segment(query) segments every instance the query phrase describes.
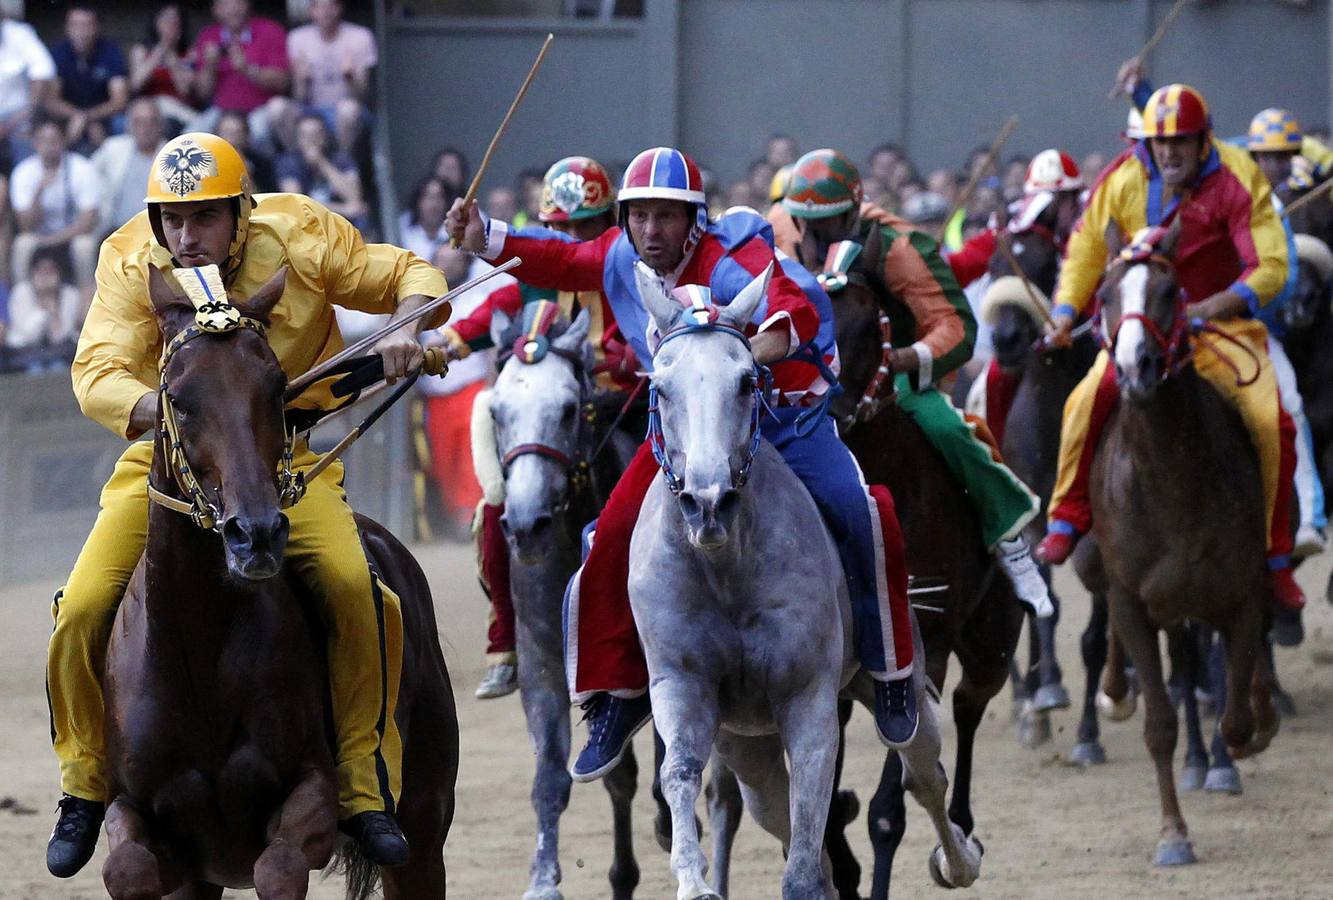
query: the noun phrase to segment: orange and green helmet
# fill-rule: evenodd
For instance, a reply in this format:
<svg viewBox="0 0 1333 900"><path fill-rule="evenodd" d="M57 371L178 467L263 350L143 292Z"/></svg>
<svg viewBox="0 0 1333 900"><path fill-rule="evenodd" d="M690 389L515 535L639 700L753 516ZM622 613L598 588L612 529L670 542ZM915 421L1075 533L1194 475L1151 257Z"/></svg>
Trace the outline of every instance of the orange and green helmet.
<svg viewBox="0 0 1333 900"><path fill-rule="evenodd" d="M559 160L548 169L544 177L538 217L543 223L575 221L593 217L608 211L614 205L616 198L608 174L598 162L583 156L571 156Z"/></svg>
<svg viewBox="0 0 1333 900"><path fill-rule="evenodd" d="M1150 97L1143 110L1143 129L1145 138L1166 138L1210 132L1212 128L1211 117L1206 102L1197 90L1187 85L1177 83L1164 86L1156 90Z"/></svg>
<svg viewBox="0 0 1333 900"><path fill-rule="evenodd" d="M793 166L782 202L784 209L795 218L816 219L834 216L858 207L862 199L862 187L859 173L855 165L840 152L830 149L821 149L807 152Z"/></svg>

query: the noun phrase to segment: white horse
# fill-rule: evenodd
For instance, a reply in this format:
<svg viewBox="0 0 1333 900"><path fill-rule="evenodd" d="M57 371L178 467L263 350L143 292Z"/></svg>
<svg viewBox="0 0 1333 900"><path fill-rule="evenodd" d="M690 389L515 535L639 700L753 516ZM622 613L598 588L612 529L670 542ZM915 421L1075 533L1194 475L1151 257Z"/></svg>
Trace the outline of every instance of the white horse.
<svg viewBox="0 0 1333 900"><path fill-rule="evenodd" d="M781 888L784 900L833 897L823 841L838 745L837 695L857 671L852 642L852 615L840 560L811 496L770 444L753 442L758 373L744 331L766 294L771 268L741 291L711 325L695 325L642 266L637 288L663 339L654 358L653 381L668 477L656 479L647 496L632 538L629 589L646 656L654 717L667 748L660 774L673 825L671 867L678 880L678 900L717 900L719 894L708 886L694 816L703 769L713 749L738 778L745 804L758 823L781 841L788 855ZM940 738L934 706L928 699L923 666L913 674L920 718L917 738L903 753L908 785L931 814L943 844L931 856L931 868L952 886L969 886L979 873L981 848L948 821L944 801L948 782L939 764ZM795 763L788 772L783 753Z"/></svg>

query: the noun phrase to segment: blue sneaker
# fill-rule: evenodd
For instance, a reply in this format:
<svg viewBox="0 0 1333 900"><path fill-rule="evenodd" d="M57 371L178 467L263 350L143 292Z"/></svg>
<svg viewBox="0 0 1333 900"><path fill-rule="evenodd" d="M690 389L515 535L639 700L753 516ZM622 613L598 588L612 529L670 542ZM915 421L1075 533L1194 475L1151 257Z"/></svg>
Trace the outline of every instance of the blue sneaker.
<svg viewBox="0 0 1333 900"><path fill-rule="evenodd" d="M876 730L882 743L890 749L902 749L910 743L917 732L918 716L913 680L911 676L889 681L874 680L875 709L874 713Z"/></svg>
<svg viewBox="0 0 1333 900"><path fill-rule="evenodd" d="M619 764L633 736L652 719L651 698L646 693L630 699L616 697L608 693L598 693L582 705L585 712L584 720L588 722L589 740L571 768L571 777L577 782L589 782L597 779Z"/></svg>

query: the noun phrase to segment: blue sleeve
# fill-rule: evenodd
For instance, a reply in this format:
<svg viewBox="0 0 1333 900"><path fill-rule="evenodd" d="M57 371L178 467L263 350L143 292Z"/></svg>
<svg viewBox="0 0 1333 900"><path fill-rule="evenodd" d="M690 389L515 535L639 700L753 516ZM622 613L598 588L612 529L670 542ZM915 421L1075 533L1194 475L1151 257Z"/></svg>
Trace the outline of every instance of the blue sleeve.
<svg viewBox="0 0 1333 900"><path fill-rule="evenodd" d="M1131 97L1133 103L1140 112L1144 109L1154 90L1151 82L1144 77L1135 84Z"/></svg>
<svg viewBox="0 0 1333 900"><path fill-rule="evenodd" d="M540 225L525 225L508 232L513 235L519 237L543 240L554 240L569 243L577 243L578 239L566 233Z"/></svg>

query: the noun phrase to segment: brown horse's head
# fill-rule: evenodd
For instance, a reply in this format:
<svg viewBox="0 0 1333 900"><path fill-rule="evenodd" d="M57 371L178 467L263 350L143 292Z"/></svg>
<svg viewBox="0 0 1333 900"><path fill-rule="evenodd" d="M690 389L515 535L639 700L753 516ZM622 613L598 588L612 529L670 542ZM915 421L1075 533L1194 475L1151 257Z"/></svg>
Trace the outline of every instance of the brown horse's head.
<svg viewBox="0 0 1333 900"><path fill-rule="evenodd" d="M1003 229L997 239L1009 242L1009 248L1027 280L1047 297L1052 296L1058 272L1061 254L1056 236L1061 225L1059 218L1061 207L1051 203L1026 230L1016 234ZM1034 319L1034 313L1022 304L1004 303L995 308L993 320L989 322L992 328L992 342L997 360L1007 370L1018 369L1026 362L1043 333L1044 320ZM997 247L988 264L988 273L995 279L1015 274L1002 248Z"/></svg>
<svg viewBox="0 0 1333 900"><path fill-rule="evenodd" d="M881 310L872 282L880 277L875 268L883 256L881 230L874 226L848 272L840 273L831 270L831 247L823 246L826 258L814 257L820 251L808 230L800 255L812 271L822 271L824 283L833 304L836 342L841 366L839 381L844 390L830 402L829 412L841 431L845 431L860 418L867 418L873 412L871 404L861 402L882 361ZM892 380L882 386L879 398L888 399L893 395Z"/></svg>
<svg viewBox="0 0 1333 900"><path fill-rule="evenodd" d="M287 380L263 333L247 327L225 332L204 334L184 342L170 357L163 375L165 399L173 409L183 456L203 492L220 514L218 524L229 570L239 578L262 581L279 573L288 534L288 521L280 511L276 476L285 444L283 394ZM150 298L166 344L194 322L195 310L188 299L175 293L155 267L150 272ZM285 266L247 301L232 300L242 315L264 323L285 289Z"/></svg>
<svg viewBox="0 0 1333 900"><path fill-rule="evenodd" d="M1151 229L1139 234L1130 245L1125 245L1117 224L1110 223L1106 235L1109 264L1098 293L1101 321L1101 339L1112 357L1121 394L1125 399L1141 402L1151 397L1159 384L1175 372L1188 349L1188 326L1184 312L1184 299L1178 285L1173 258L1180 234L1180 222L1178 218L1169 229Z"/></svg>

